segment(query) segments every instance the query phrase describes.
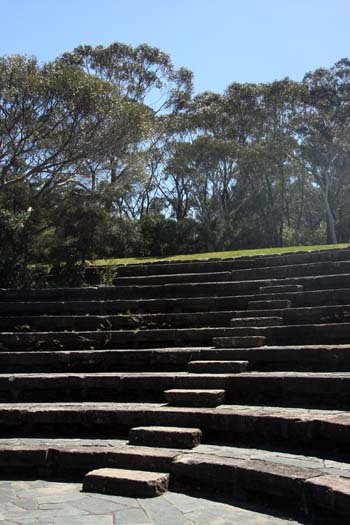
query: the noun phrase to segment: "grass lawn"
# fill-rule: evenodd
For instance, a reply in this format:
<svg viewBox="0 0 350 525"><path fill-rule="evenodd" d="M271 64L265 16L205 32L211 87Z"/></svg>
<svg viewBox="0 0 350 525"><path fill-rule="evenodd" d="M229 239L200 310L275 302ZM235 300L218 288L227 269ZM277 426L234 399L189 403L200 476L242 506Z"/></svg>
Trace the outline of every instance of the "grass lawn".
<svg viewBox="0 0 350 525"><path fill-rule="evenodd" d="M350 244L334 244L332 245L297 246L291 247L269 248L216 252L190 254L165 257L146 257L124 258L119 258L101 259L90 261L89 264L93 266L109 266L124 264L137 264L160 261L182 261L198 259L233 258L249 256L277 254L290 253L304 251L308 252L312 251L342 248L346 248L350 247Z"/></svg>

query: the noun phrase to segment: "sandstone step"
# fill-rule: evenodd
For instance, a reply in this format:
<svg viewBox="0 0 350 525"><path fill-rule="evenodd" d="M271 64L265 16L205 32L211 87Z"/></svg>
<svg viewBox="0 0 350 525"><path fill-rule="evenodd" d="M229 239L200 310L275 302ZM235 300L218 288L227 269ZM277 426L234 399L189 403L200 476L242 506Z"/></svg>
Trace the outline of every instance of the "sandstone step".
<svg viewBox="0 0 350 525"><path fill-rule="evenodd" d="M263 300L261 301L249 301L248 304L248 309L251 310L256 310L269 309L267 310L276 309L286 309L291 307L292 303L290 300Z"/></svg>
<svg viewBox="0 0 350 525"><path fill-rule="evenodd" d="M237 269L245 269L274 266L301 264L313 262L350 260L350 253L349 249L335 250L329 250L293 253L281 255L248 256L231 259L199 260L189 261L141 264L118 266L117 270L118 276L135 276L158 275L170 275L176 273L193 273L227 271Z"/></svg>
<svg viewBox="0 0 350 525"><path fill-rule="evenodd" d="M191 453L174 459L171 468L172 487L190 492L193 486L207 494L219 493L242 501L266 503L270 501L276 503L276 499L283 503L283 507L295 518L307 517L313 519L312 523L330 523L343 524L350 514L350 478L324 474L322 470L312 469L295 465L282 464L278 462L252 459L242 459L214 457L210 455Z"/></svg>
<svg viewBox="0 0 350 525"><path fill-rule="evenodd" d="M241 330L245 336L245 331L256 330L254 328L209 327L211 328L135 330L106 331L46 332L0 332L0 351L15 350L68 350L100 349L109 348L115 349L127 346L131 348L162 346L197 346L210 345L213 337L227 337L241 334L236 331ZM243 339L242 344L247 340Z"/></svg>
<svg viewBox="0 0 350 525"><path fill-rule="evenodd" d="M235 336L213 337L213 345L218 348L234 348L257 347L264 346L266 342L266 336L243 336Z"/></svg>
<svg viewBox="0 0 350 525"><path fill-rule="evenodd" d="M169 405L192 407L215 407L221 404L225 401L225 395L226 393L224 389L172 389L164 392L165 397Z"/></svg>
<svg viewBox="0 0 350 525"><path fill-rule="evenodd" d="M191 374L180 372L147 372L143 373L129 372L130 373L74 373L0 374L0 397L2 401L15 402L48 400L46 402L65 401L131 401L135 400L156 401L163 399L164 390L175 388L182 389L196 389L207 388L218 389L225 388L228 382L229 376L221 374Z"/></svg>
<svg viewBox="0 0 350 525"><path fill-rule="evenodd" d="M0 333L0 351L59 350L84 350L130 348L142 348L182 346L211 346L213 339L228 338L235 338L230 346L239 347L245 347L249 346L301 344L309 345L318 344L346 344L350 342L350 322L339 323L309 324L254 327L222 327L183 329L166 329L123 331L103 331L95 332L91 331L75 332L6 332ZM248 339L257 337L261 339Z"/></svg>
<svg viewBox="0 0 350 525"><path fill-rule="evenodd" d="M209 373L220 374L220 373L227 374L244 372L249 369L249 361L225 361L223 360L219 361L209 360L211 361L205 360L207 361L190 361L188 364L188 369L189 373L198 373L200 374L205 373L205 374Z"/></svg>
<svg viewBox="0 0 350 525"><path fill-rule="evenodd" d="M319 451L325 458L334 459L337 454L341 457L349 457L350 449L350 413L337 407L336 413L332 410L274 406L233 406L225 405L216 408L178 407L157 404L137 403L80 403L54 404L24 403L17 405L6 404L2 402L0 406L0 436L11 437L12 446L17 444L19 436L24 436L28 447L30 443L28 436L38 438L63 436L78 438L87 437L89 445L77 455L81 459L72 461L72 456L65 451L64 469L72 470L76 468L80 471L107 466L120 466L125 469L133 461L133 468L147 470L168 471L169 460L165 455L165 450L157 453L156 449L140 449L135 459L135 449L128 449L121 454L117 448L109 446L108 455L99 456L89 442L90 436L108 437L113 440L117 436L126 436L130 428L141 425L192 427L200 427L206 439L239 445L283 448L288 451L297 451L302 449L306 455L312 455ZM8 455L0 465L10 464ZM63 460L61 455L60 464L63 468ZM171 458L178 453L172 451ZM25 457L21 463L27 464ZM48 459L54 461L55 455ZM97 459L93 464L91 457Z"/></svg>
<svg viewBox="0 0 350 525"><path fill-rule="evenodd" d="M272 346L260 348L236 348L220 349L215 353L211 350L202 350L199 356L214 359L246 360L249 364L249 370L254 371L295 371L326 372L339 371L350 372L350 345L307 345L297 346L285 345L287 346Z"/></svg>
<svg viewBox="0 0 350 525"><path fill-rule="evenodd" d="M104 468L132 469L155 472L171 472L171 488L191 493L194 488L213 496L217 495L214 489L219 489L220 495L243 499L249 498L250 503L258 501L261 496L272 509L279 510L274 505L278 504L278 499L271 498L279 489L275 486L278 482L289 485L293 499L296 495L293 484L305 483L301 475L308 471L307 482L312 482L315 486L315 492L306 496L311 498L304 510L309 515L318 506L319 510L326 513L331 509L335 518L340 515L344 521L344 516L341 504L336 499L342 495L345 487L343 481L349 482L350 474L350 464L333 460L329 461L322 455L315 456L287 453L284 449L274 452L264 449L222 446L216 444L202 445L190 451L127 446L123 440L113 440L113 448L110 440L65 439L63 444L59 444L59 440L46 438L44 443L40 438L27 438L17 439L14 445L11 439L0 439L0 467L3 474L22 477L29 474L50 479L60 476L60 480L81 481L88 470ZM295 508L300 507L301 500L290 501L293 511L282 498L285 514L292 516ZM332 493L332 502L338 507L335 511L329 505L328 496ZM200 471L204 474L198 482ZM156 463L162 468L155 470ZM223 474L219 480L219 469ZM129 466L123 466L129 460ZM154 468L147 468L147 464Z"/></svg>
<svg viewBox="0 0 350 525"><path fill-rule="evenodd" d="M278 297L284 300L292 299L294 307L334 305L349 304L350 282L350 274L334 280L334 276L329 276L321 279L311 278L313 286L321 288L292 294L248 295L238 295L233 291L234 295L229 295L230 291L225 286L222 296L218 296L215 288L211 292L214 296L186 297L159 299L145 299L95 300L76 301L72 300L62 301L0 301L0 316L27 315L82 315L134 314L157 313L165 312L169 313L200 312L227 310L240 310L247 308L248 302L255 300L274 300ZM331 282L325 284L325 279Z"/></svg>
<svg viewBox="0 0 350 525"><path fill-rule="evenodd" d="M57 289L52 288L42 289L26 289L22 290L10 289L0 290L0 303L28 301L33 302L44 301L48 302L69 301L91 301L156 299L169 298L210 297L217 296L255 294L262 296L259 292L259 288L265 285L274 285L299 284L304 286L305 290L312 289L318 289L317 284L323 289L349 286L350 272L350 261L346 263L348 267L336 267L332 266L325 271L313 274L310 270L310 265L304 265L310 273L293 276L264 275L237 276L232 281L226 282L173 283L160 285L140 286L115 286ZM292 297L301 292L291 292ZM291 282L297 276L297 282ZM342 283L337 285L334 283Z"/></svg>
<svg viewBox="0 0 350 525"><path fill-rule="evenodd" d="M183 449L192 449L200 444L202 436L201 430L197 428L174 427L168 426L143 426L130 429L129 434L129 444L139 446L163 447Z"/></svg>
<svg viewBox="0 0 350 525"><path fill-rule="evenodd" d="M89 470L106 467L132 469L160 472L169 472L172 460L179 454L179 450L171 450L163 448L137 447L126 446L126 440L114 441L112 447L102 440L87 439L60 439L56 436L50 439L46 436L45 440L27 436L23 438L11 439L0 439L0 465L2 473L11 476L17 476L21 479L23 475L48 478L53 477L81 482Z"/></svg>
<svg viewBox="0 0 350 525"><path fill-rule="evenodd" d="M294 370L317 371L350 371L350 345L288 345L284 346L272 346L260 348L241 348L183 347L140 349L98 350L68 351L46 351L0 352L0 369L2 373L63 372L131 372L186 371L190 361L249 361L249 370Z"/></svg>
<svg viewBox="0 0 350 525"><path fill-rule="evenodd" d="M251 327L258 326L273 326L282 325L284 321L283 317L277 316L270 316L272 317L264 316L259 317L245 317L239 318L235 317L230 320L230 327L243 327L247 326Z"/></svg>
<svg viewBox="0 0 350 525"><path fill-rule="evenodd" d="M86 474L84 478L83 487L83 492L95 492L105 494L126 496L129 497L153 497L161 495L168 490L170 475L163 473L151 472L122 469L104 468L91 471Z"/></svg>
<svg viewBox="0 0 350 525"><path fill-rule="evenodd" d="M134 329L147 328L186 328L222 326L229 325L230 321L234 314L234 311L219 311L215 312L181 313L131 314L125 314L100 316L88 315L58 315L6 316L0 317L0 331L50 331L73 330L85 331L98 330Z"/></svg>
<svg viewBox="0 0 350 525"><path fill-rule="evenodd" d="M123 277L115 277L112 283L116 286L141 286L158 285L174 283L182 283L187 282L191 283L208 282L218 282L231 281L231 271L220 271L208 273L204 272L157 275L145 276Z"/></svg>
<svg viewBox="0 0 350 525"><path fill-rule="evenodd" d="M266 294L280 293L284 293L299 292L303 290L303 286L301 285L273 285L271 286L264 286L259 288L259 293Z"/></svg>
<svg viewBox="0 0 350 525"><path fill-rule="evenodd" d="M320 323L333 323L346 322L350 317L350 305L343 304L345 305L332 305L290 308L281 311L280 309L264 310L242 310L234 312L234 318L239 319L249 318L253 315L258 318L265 317L269 318L283 314L283 318L286 324L306 324L311 322Z"/></svg>

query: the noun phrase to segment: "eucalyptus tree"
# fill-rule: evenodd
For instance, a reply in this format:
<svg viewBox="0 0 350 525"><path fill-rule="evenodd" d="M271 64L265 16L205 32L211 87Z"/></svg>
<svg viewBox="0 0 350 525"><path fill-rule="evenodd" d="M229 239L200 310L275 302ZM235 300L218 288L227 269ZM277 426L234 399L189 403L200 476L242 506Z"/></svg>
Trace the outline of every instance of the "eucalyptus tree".
<svg viewBox="0 0 350 525"><path fill-rule="evenodd" d="M306 91L304 102L304 111L300 114L299 127L300 138L299 159L300 164L312 179L314 186L320 191L327 228L327 242L337 243L337 223L343 215L350 216L350 179L349 174L350 152L350 63L349 59L342 59L329 69L319 69L306 75L303 81Z"/></svg>

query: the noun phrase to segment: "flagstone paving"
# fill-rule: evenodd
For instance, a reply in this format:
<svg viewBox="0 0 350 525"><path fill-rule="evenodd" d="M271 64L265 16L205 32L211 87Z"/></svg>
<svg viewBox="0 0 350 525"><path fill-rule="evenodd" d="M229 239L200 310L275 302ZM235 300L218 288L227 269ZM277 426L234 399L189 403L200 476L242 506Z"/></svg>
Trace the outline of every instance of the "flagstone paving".
<svg viewBox="0 0 350 525"><path fill-rule="evenodd" d="M50 482L41 480L29 481L18 481L2 480L0 484L0 525L165 525L297 525L296 521L290 521L245 508L235 507L224 501L215 501L192 497L182 494L169 492L157 498L149 499L138 499L98 494L89 494L81 492L81 484Z"/></svg>

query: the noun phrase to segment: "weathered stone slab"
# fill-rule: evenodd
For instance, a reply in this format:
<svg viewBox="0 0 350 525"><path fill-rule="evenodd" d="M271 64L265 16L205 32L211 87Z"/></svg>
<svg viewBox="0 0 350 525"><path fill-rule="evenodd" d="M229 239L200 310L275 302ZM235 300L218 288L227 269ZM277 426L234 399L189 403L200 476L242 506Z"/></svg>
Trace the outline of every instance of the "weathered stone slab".
<svg viewBox="0 0 350 525"><path fill-rule="evenodd" d="M241 327L274 326L282 325L284 321L283 317L277 316L270 316L272 317L264 316L259 317L248 317L238 318L236 317L230 320L230 326L234 328L235 327Z"/></svg>
<svg viewBox="0 0 350 525"><path fill-rule="evenodd" d="M154 497L160 495L168 490L170 474L132 470L103 468L105 469L100 469L94 470L86 474L83 484L83 490L86 492L94 492L106 494L127 496L128 497Z"/></svg>
<svg viewBox="0 0 350 525"><path fill-rule="evenodd" d="M249 369L249 361L212 361L190 361L188 364L188 369L189 373L197 373L202 374L213 373L217 374L220 373L227 374L244 372Z"/></svg>
<svg viewBox="0 0 350 525"><path fill-rule="evenodd" d="M195 428L156 426L149 426L147 427L135 427L129 430L129 443L132 445L161 447L191 449L199 445L201 441L202 433L201 429Z"/></svg>
<svg viewBox="0 0 350 525"><path fill-rule="evenodd" d="M280 285L264 286L259 288L259 293L265 294L282 293L286 293L299 292L303 290L303 286L295 284L296 285Z"/></svg>
<svg viewBox="0 0 350 525"><path fill-rule="evenodd" d="M224 402L226 392L222 389L198 389L194 390L184 389L172 389L164 392L165 397L169 405L195 407L216 407Z"/></svg>
<svg viewBox="0 0 350 525"><path fill-rule="evenodd" d="M276 309L283 309L290 308L292 304L290 300L268 300L264 301L249 301L248 306L248 310L258 310L269 309L267 310Z"/></svg>
<svg viewBox="0 0 350 525"><path fill-rule="evenodd" d="M213 343L215 347L224 348L244 348L248 347L252 348L256 347L260 347L264 345L266 341L266 336L235 336L233 337L213 337Z"/></svg>

